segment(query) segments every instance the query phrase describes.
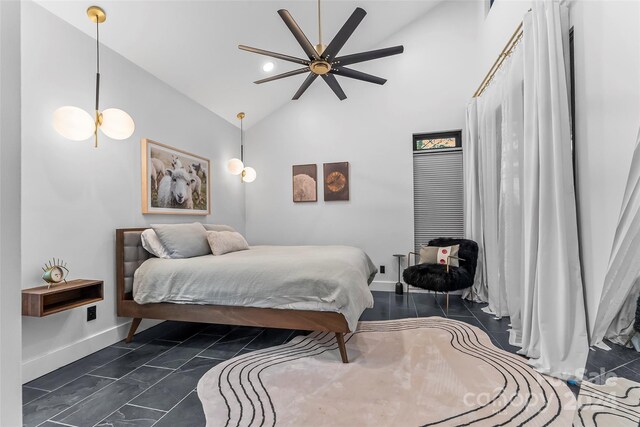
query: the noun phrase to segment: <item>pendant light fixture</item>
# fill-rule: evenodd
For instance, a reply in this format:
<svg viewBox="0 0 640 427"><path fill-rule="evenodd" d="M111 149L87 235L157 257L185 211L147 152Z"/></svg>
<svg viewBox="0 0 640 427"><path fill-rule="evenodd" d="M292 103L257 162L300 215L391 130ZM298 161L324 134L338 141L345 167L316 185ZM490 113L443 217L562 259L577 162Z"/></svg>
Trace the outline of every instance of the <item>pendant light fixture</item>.
<svg viewBox="0 0 640 427"><path fill-rule="evenodd" d="M76 141L82 141L94 137L96 149L98 146L98 132L99 128L107 137L117 140L123 140L129 138L135 130L135 125L131 116L122 110L114 108L110 108L100 112L99 107L100 83L100 58L99 25L106 21L106 14L103 9L97 6L92 6L87 9L87 17L96 24L96 44L97 62L95 104L95 113L94 117L82 109L74 106L64 106L57 109L53 114L53 127L59 134L68 139Z"/></svg>
<svg viewBox="0 0 640 427"><path fill-rule="evenodd" d="M241 159L235 158L230 159L227 163L227 168L230 173L234 175L241 175L242 179L242 182L251 183L256 179L257 174L254 168L250 167L246 167L243 162L244 152L243 135L244 137L243 126L243 120L245 116L244 112L237 113L237 117L240 121L241 149Z"/></svg>

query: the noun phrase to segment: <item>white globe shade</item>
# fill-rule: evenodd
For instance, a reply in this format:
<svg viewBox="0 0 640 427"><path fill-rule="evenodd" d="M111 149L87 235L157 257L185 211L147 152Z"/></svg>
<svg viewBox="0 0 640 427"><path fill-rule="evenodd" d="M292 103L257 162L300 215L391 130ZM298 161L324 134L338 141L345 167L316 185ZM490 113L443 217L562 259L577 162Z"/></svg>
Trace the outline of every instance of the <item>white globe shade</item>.
<svg viewBox="0 0 640 427"><path fill-rule="evenodd" d="M89 113L77 107L71 106L63 106L54 111L52 119L52 123L54 128L59 134L68 139L75 141L81 141L86 140L93 136L95 131L95 121Z"/></svg>
<svg viewBox="0 0 640 427"><path fill-rule="evenodd" d="M227 168L230 173L234 175L238 175L243 172L244 167L243 163L240 159L234 158L233 158L229 160L227 164Z"/></svg>
<svg viewBox="0 0 640 427"><path fill-rule="evenodd" d="M131 116L122 110L114 108L103 110L102 115L102 123L100 128L105 135L114 140L123 140L129 138L133 133L135 129L135 124Z"/></svg>
<svg viewBox="0 0 640 427"><path fill-rule="evenodd" d="M244 174L242 178L243 181L247 183L251 183L252 182L256 179L257 175L257 174L254 168L250 167L246 167L244 170Z"/></svg>

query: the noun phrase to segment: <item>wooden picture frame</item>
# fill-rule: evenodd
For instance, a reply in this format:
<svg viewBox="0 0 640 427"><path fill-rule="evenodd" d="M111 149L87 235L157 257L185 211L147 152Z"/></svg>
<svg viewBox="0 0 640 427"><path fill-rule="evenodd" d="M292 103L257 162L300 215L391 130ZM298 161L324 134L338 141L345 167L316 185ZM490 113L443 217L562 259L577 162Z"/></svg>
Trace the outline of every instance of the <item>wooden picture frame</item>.
<svg viewBox="0 0 640 427"><path fill-rule="evenodd" d="M349 162L339 162L335 163L323 163L324 201L349 201L350 196L349 183Z"/></svg>
<svg viewBox="0 0 640 427"><path fill-rule="evenodd" d="M306 164L304 165L292 165L292 192L293 202L296 203L317 202L317 164Z"/></svg>
<svg viewBox="0 0 640 427"><path fill-rule="evenodd" d="M202 215L207 215L211 214L210 185L210 160L201 156L164 144L143 137L141 141L141 174L142 214Z"/></svg>

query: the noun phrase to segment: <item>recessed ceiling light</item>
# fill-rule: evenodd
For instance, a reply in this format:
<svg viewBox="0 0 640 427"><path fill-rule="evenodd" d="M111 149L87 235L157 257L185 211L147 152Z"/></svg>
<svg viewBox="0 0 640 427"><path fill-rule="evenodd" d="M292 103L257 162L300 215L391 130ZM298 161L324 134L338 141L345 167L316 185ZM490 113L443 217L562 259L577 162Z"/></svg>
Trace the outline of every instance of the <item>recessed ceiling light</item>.
<svg viewBox="0 0 640 427"><path fill-rule="evenodd" d="M273 70L275 66L273 62L266 62L263 66L262 68L264 72L269 72Z"/></svg>

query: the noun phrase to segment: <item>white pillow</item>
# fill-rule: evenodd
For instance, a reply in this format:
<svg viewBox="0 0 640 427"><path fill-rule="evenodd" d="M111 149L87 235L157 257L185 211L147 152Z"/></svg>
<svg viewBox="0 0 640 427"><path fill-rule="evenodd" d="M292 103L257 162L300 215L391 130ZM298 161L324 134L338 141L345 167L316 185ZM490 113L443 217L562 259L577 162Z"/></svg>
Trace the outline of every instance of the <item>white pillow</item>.
<svg viewBox="0 0 640 427"><path fill-rule="evenodd" d="M143 248L153 255L159 258L163 258L167 259L171 257L168 252L159 239L156 233L153 229L148 229L143 231L141 235L141 239Z"/></svg>
<svg viewBox="0 0 640 427"><path fill-rule="evenodd" d="M221 255L232 252L246 250L250 248L245 238L240 233L233 231L207 231L207 239L211 248L213 255Z"/></svg>

